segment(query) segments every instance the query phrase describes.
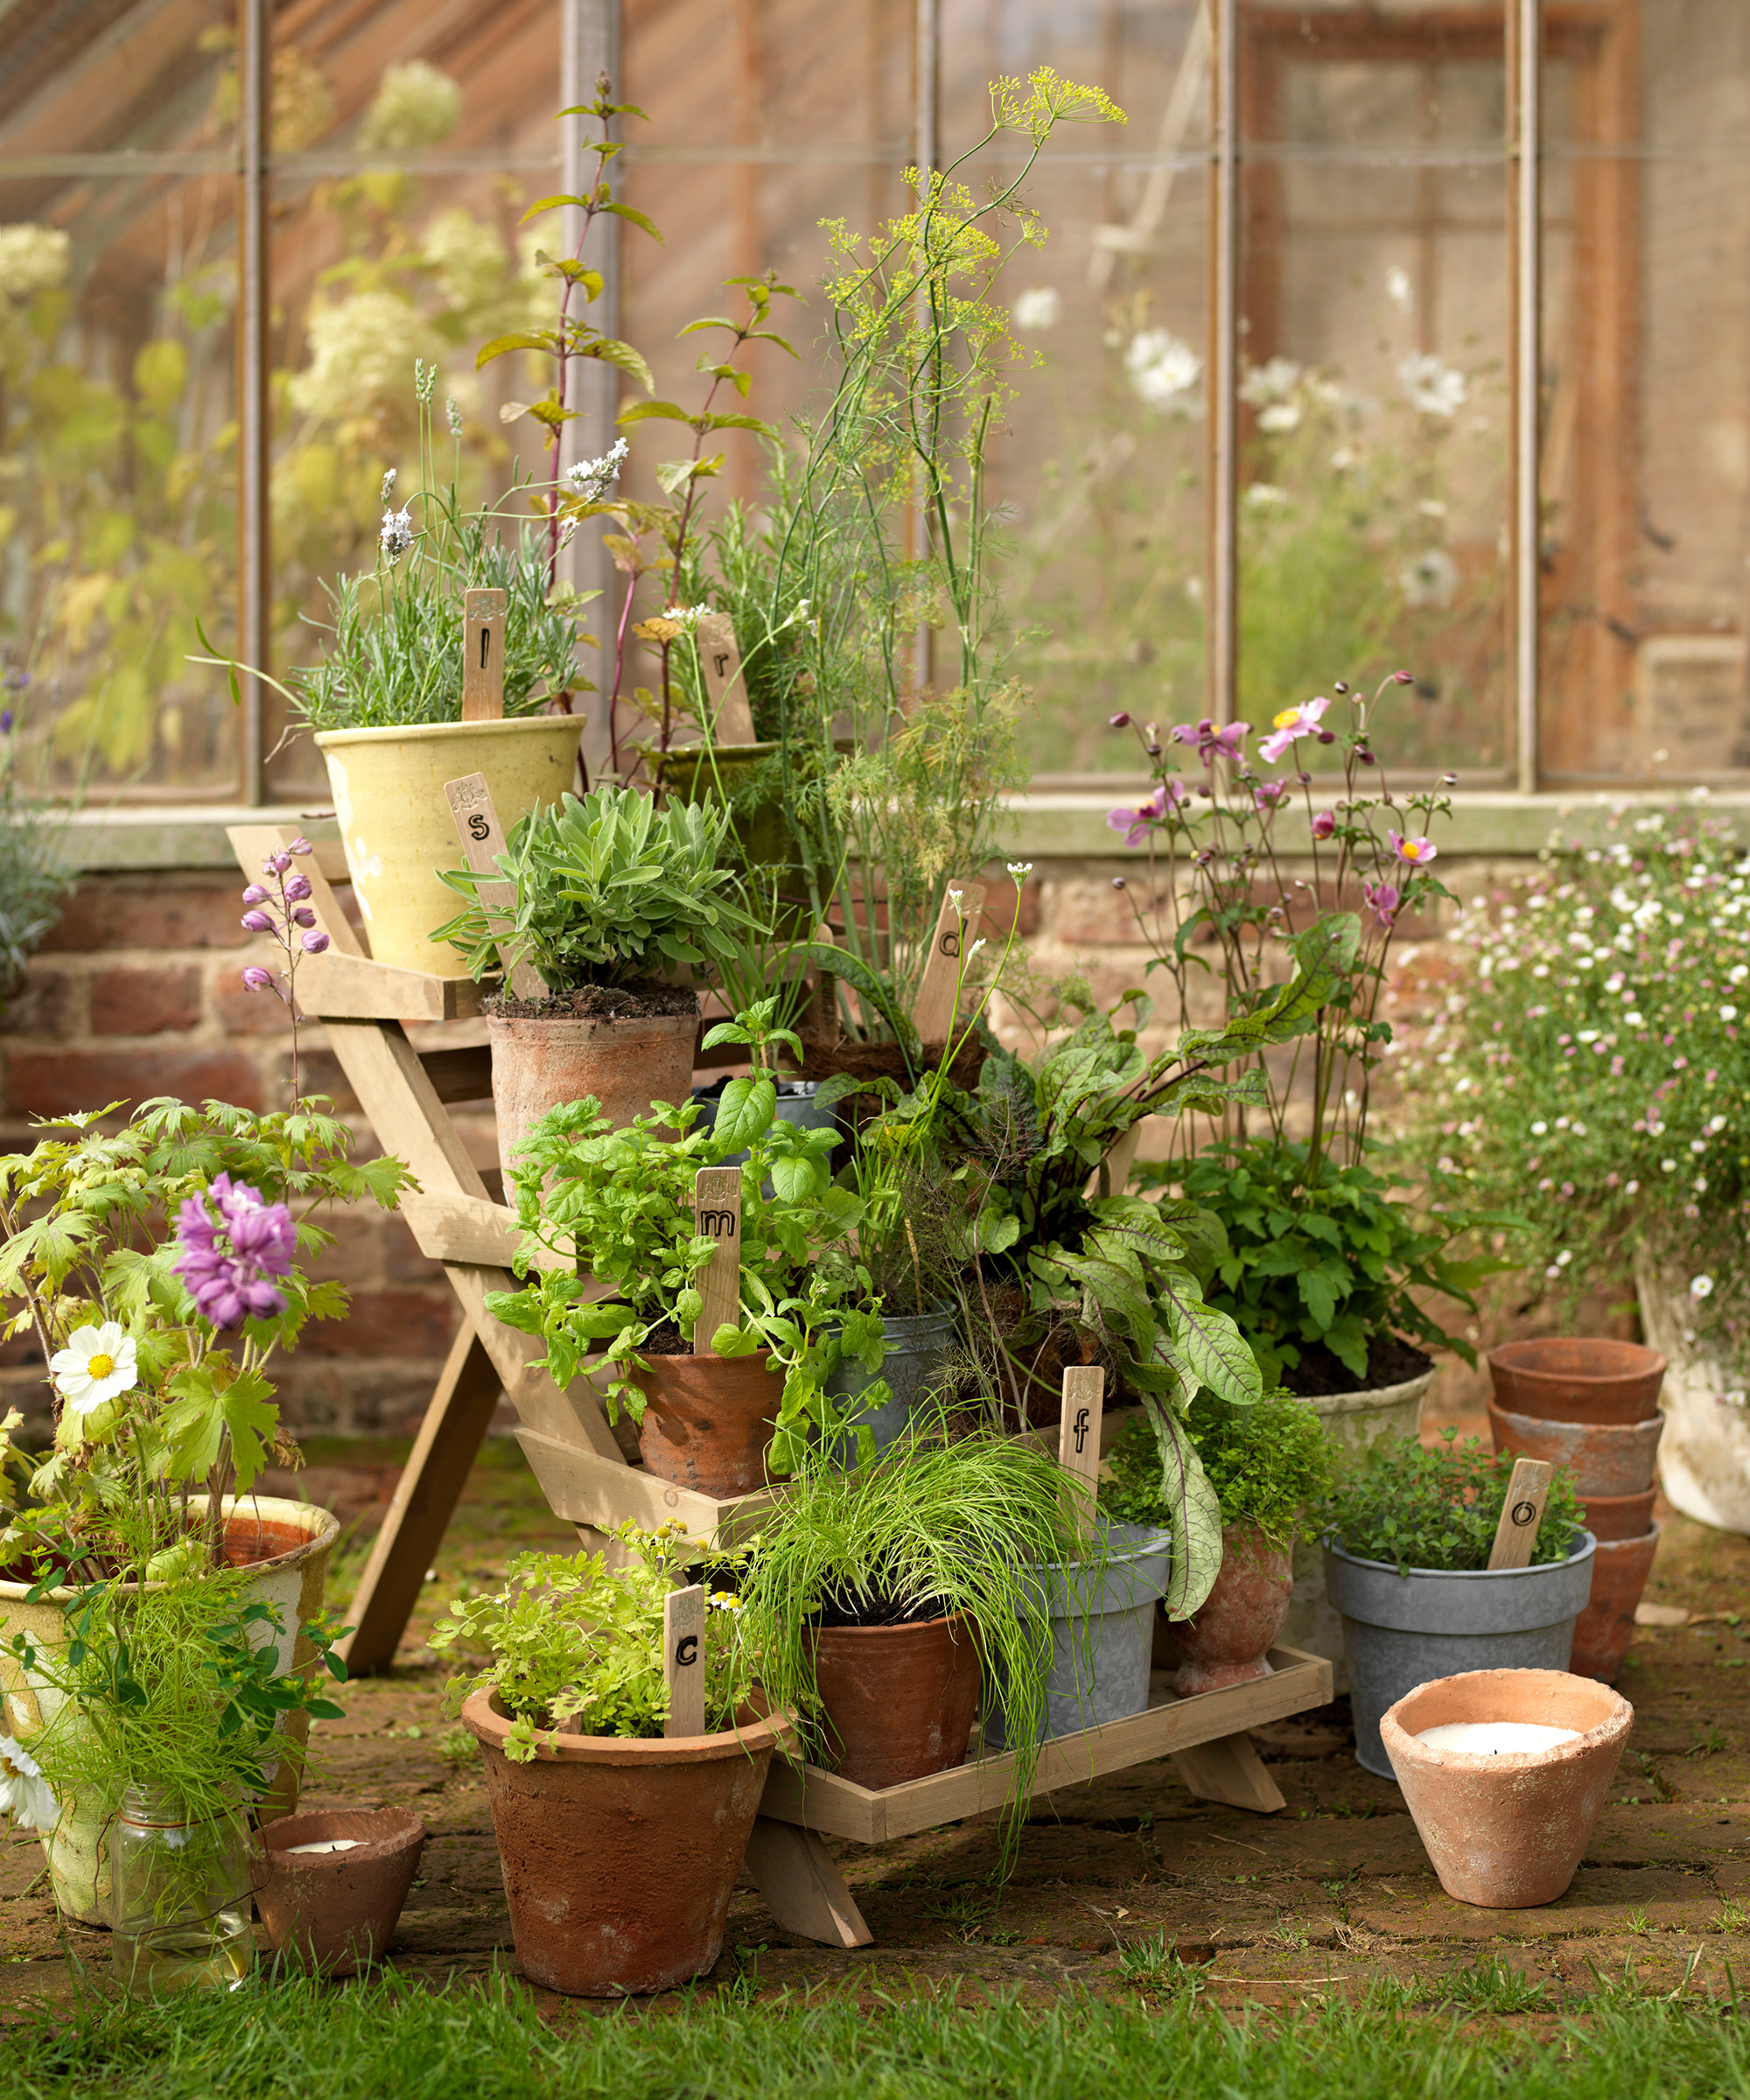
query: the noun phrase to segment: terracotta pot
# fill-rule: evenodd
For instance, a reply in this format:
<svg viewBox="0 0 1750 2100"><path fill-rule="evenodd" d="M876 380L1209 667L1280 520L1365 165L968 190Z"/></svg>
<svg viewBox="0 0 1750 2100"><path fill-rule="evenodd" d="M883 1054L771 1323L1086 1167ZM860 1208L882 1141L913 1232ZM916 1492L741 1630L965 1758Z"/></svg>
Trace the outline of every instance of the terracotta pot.
<svg viewBox="0 0 1750 2100"><path fill-rule="evenodd" d="M812 1635L816 1684L824 1709L828 1746L838 1774L866 1788L879 1790L960 1766L965 1760L984 1678L973 1628L962 1616L887 1626L819 1628Z"/></svg>
<svg viewBox="0 0 1750 2100"><path fill-rule="evenodd" d="M1598 1543L1590 1600L1576 1625L1570 1666L1576 1674L1608 1683L1619 1673L1632 1638L1636 1608L1651 1571L1661 1531L1656 1523L1641 1536Z"/></svg>
<svg viewBox="0 0 1750 2100"><path fill-rule="evenodd" d="M717 1498L754 1493L766 1484L765 1460L781 1396L781 1380L769 1372L770 1352L762 1350L744 1357L724 1358L709 1354L648 1356L648 1371L636 1374L635 1382L646 1395L647 1407L638 1428L639 1447L646 1470L656 1477Z"/></svg>
<svg viewBox="0 0 1750 2100"><path fill-rule="evenodd" d="M1600 1544L1642 1539L1653 1522L1653 1508L1657 1490L1650 1486L1639 1494L1606 1497L1589 1496L1582 1505L1582 1521Z"/></svg>
<svg viewBox="0 0 1750 2100"><path fill-rule="evenodd" d="M251 1570L243 1600L273 1605L280 1616L274 1676L314 1662L316 1651L303 1628L322 1614L328 1559L339 1534L339 1521L328 1512L289 1500L252 1496L226 1504L224 1543L227 1564ZM106 1929L112 1922L113 1900L103 1816L66 1801L54 1830L43 1840L56 1902L63 1916ZM23 1633L45 1649L60 1649L67 1640L64 1614L78 1594L69 1588L51 1591L32 1602L29 1585L0 1581L0 1642ZM0 1660L6 1732L25 1738L53 1719L65 1702L37 1672L25 1673L9 1655ZM296 1805L300 1768L292 1760L281 1760L260 1811L262 1820L288 1815ZM308 1716L290 1716L286 1732L299 1744L308 1737ZM203 1519L208 1502L204 1495L190 1497L191 1516Z"/></svg>
<svg viewBox="0 0 1750 2100"><path fill-rule="evenodd" d="M728 1908L774 1751L788 1731L786 1719L746 1712L734 1731L692 1738L540 1737L533 1760L514 1762L503 1754L509 1722L494 1690L468 1698L462 1720L480 1743L518 1960L532 1982L569 1995L612 1997L676 1988L710 1970L720 1954Z"/></svg>
<svg viewBox="0 0 1750 2100"><path fill-rule="evenodd" d="M1659 1352L1636 1344L1595 1338L1554 1337L1502 1344L1488 1354L1495 1402L1502 1410L1538 1419L1570 1423L1639 1423L1656 1415L1667 1365Z"/></svg>
<svg viewBox="0 0 1750 2100"><path fill-rule="evenodd" d="M594 1096L616 1126L650 1112L654 1101L679 1104L690 1097L698 1021L696 1000L693 1012L610 1019L487 1017L500 1161L508 1186L511 1166L532 1125L556 1106Z"/></svg>
<svg viewBox="0 0 1750 2100"><path fill-rule="evenodd" d="M1223 1555L1221 1571L1206 1601L1188 1620L1166 1622L1166 1647L1178 1663L1177 1692L1181 1698L1273 1674L1266 1653L1280 1635L1292 1592L1292 1550L1272 1548L1255 1526L1225 1526L1222 1532Z"/></svg>
<svg viewBox="0 0 1750 2100"><path fill-rule="evenodd" d="M1546 1420L1505 1410L1491 1400L1487 1404L1494 1450L1547 1461L1572 1471L1579 1494L1616 1497L1641 1493L1652 1483L1655 1460L1666 1421L1662 1412L1634 1423L1608 1424Z"/></svg>
<svg viewBox="0 0 1750 2100"><path fill-rule="evenodd" d="M1634 1710L1609 1688L1564 1671L1523 1669L1469 1672L1419 1685L1396 1702L1382 1718L1381 1733L1392 1768L1444 1890L1456 1900L1482 1908L1515 1908L1553 1902L1569 1887L1606 1799ZM1578 1737L1541 1752L1480 1754L1433 1748L1416 1740L1421 1732L1449 1723L1514 1721L1578 1730Z"/></svg>
<svg viewBox="0 0 1750 2100"><path fill-rule="evenodd" d="M387 1950L413 1881L428 1834L423 1817L406 1807L391 1807L371 1811L311 1811L274 1822L258 1834L266 1870L255 1890L257 1909L275 1951L326 1977L349 1977ZM340 1838L360 1841L348 1850L326 1853L296 1853L293 1848Z"/></svg>

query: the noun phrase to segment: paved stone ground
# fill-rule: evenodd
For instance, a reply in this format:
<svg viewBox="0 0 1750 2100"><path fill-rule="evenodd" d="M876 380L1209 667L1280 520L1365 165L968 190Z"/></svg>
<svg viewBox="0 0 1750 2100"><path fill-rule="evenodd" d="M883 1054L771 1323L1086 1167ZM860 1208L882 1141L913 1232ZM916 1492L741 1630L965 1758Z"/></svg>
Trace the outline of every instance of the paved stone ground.
<svg viewBox="0 0 1750 2100"><path fill-rule="evenodd" d="M1483 2008L1537 2011L1604 1986L1724 1995L1750 1972L1750 1544L1669 1516L1648 1599L1690 1614L1682 1628L1640 1628L1619 1684L1638 1715L1607 1808L1572 1889L1556 1905L1522 1914L1468 1909L1440 1892L1396 1789L1354 1764L1346 1702L1270 1728L1256 1738L1288 1801L1284 1812L1265 1819L1194 1801L1162 1761L1036 1802L1012 1880L997 1885L1000 1831L988 1816L879 1848L835 1845L877 1944L852 1954L823 1950L780 1930L750 1886L738 1892L716 1984L759 1992L982 1992L1001 1988L1046 1998L1071 1983L1127 1993L1199 1987L1214 2004L1283 2001L1394 1978ZM423 1644L433 1620L463 1582L490 1583L521 1546L570 1547L509 1439L491 1440L391 1676L346 1688L346 1719L318 1728L306 1804L413 1804L432 1834L392 1957L399 1969L432 1980L515 1968L500 1873L474 1751L444 1711L444 1665ZM15 1838L0 1856L0 2001L64 1988L61 1942L34 1843ZM307 1481L317 1498L367 1520L338 1568L334 1589L346 1594L404 1446L321 1447ZM74 1932L77 1950L102 1964L105 1936Z"/></svg>

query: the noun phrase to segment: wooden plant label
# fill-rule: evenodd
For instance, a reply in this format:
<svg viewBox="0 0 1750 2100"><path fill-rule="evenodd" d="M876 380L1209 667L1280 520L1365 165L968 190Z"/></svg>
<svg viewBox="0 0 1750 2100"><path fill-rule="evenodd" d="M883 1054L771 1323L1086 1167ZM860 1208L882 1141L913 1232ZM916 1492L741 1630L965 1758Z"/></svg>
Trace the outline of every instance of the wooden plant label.
<svg viewBox="0 0 1750 2100"><path fill-rule="evenodd" d="M444 783L444 790L468 867L477 874L496 877L478 885L478 894L494 934L502 941L509 937L516 886L496 873L496 858L505 848L504 836L484 774L477 773ZM537 970L525 960L518 960L511 968L508 984L520 998L534 1001L546 998L548 988Z"/></svg>
<svg viewBox="0 0 1750 2100"><path fill-rule="evenodd" d="M500 590L476 589L465 592L462 720L467 722L502 719L504 709L505 634L508 609L508 594Z"/></svg>
<svg viewBox="0 0 1750 2100"><path fill-rule="evenodd" d="M1488 1570L1519 1569L1530 1564L1554 1469L1550 1463L1522 1457L1516 1461L1488 1565Z"/></svg>
<svg viewBox="0 0 1750 2100"><path fill-rule="evenodd" d="M721 744L748 744L754 741L750 704L741 673L741 659L732 623L728 614L716 612L699 614L693 629L705 681L711 717L713 741Z"/></svg>
<svg viewBox="0 0 1750 2100"><path fill-rule="evenodd" d="M715 1252L696 1279L704 1304L694 1328L694 1354L705 1354L718 1326L724 1324L739 1325L739 1296L741 1202L741 1174L738 1166L702 1168L696 1172L694 1202L696 1234L716 1241Z"/></svg>
<svg viewBox="0 0 1750 2100"><path fill-rule="evenodd" d="M1059 1462L1068 1476L1067 1489L1077 1529L1087 1531L1096 1518L1105 1373L1101 1366L1070 1366L1063 1373Z"/></svg>
<svg viewBox="0 0 1750 2100"><path fill-rule="evenodd" d="M913 1018L921 1041L928 1046L945 1042L955 1023L956 994L960 980L962 951L980 920L987 888L982 882L950 883L936 926L919 987ZM955 892L961 898L958 910L954 902Z"/></svg>
<svg viewBox="0 0 1750 2100"><path fill-rule="evenodd" d="M669 1594L664 1600L664 1674L669 1695L669 1710L663 1733L668 1737L695 1737L705 1733L705 1682L704 1642L707 1605L704 1587L696 1585Z"/></svg>

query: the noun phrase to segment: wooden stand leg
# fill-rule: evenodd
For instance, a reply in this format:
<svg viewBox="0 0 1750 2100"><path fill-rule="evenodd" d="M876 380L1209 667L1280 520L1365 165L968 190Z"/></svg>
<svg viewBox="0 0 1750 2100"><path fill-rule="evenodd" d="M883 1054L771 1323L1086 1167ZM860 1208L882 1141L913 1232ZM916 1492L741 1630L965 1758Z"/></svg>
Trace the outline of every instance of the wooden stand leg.
<svg viewBox="0 0 1750 2100"><path fill-rule="evenodd" d="M1240 1732L1174 1754L1173 1760L1181 1780L1194 1796L1260 1813L1272 1813L1285 1807L1285 1798L1263 1764L1248 1734Z"/></svg>
<svg viewBox="0 0 1750 2100"><path fill-rule="evenodd" d="M369 1675L388 1670L500 1396L501 1381L472 1326L465 1320L455 1340L352 1606L354 1630L339 1648L352 1676Z"/></svg>
<svg viewBox="0 0 1750 2100"><path fill-rule="evenodd" d="M821 1837L802 1826L761 1816L756 1817L746 1857L746 1866L776 1922L786 1929L827 1945L850 1948L872 1944L872 1938Z"/></svg>

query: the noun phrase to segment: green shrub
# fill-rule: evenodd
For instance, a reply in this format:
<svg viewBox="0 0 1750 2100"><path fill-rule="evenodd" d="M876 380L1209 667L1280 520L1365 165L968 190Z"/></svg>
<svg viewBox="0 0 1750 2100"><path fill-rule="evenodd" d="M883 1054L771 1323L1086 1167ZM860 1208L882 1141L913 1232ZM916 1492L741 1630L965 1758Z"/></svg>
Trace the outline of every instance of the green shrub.
<svg viewBox="0 0 1750 2100"><path fill-rule="evenodd" d="M1384 1438L1375 1443L1327 1499L1320 1514L1320 1527L1335 1543L1357 1558L1432 1572L1480 1571L1487 1566L1515 1463L1514 1453L1489 1454L1474 1436L1458 1443L1456 1428L1446 1429L1444 1446L1430 1451L1410 1438ZM1583 1516L1570 1471L1561 1467L1553 1477L1531 1556L1532 1564L1553 1564L1566 1559Z"/></svg>
<svg viewBox="0 0 1750 2100"><path fill-rule="evenodd" d="M1332 1483L1334 1449L1312 1406L1279 1389L1250 1408L1236 1408L1205 1390L1186 1418L1190 1436L1220 1504L1222 1525L1254 1525L1279 1550L1297 1536L1311 1538L1314 1530L1303 1513L1326 1495ZM1144 1418L1138 1417L1125 1424L1114 1446L1100 1494L1101 1507L1117 1522L1156 1524L1166 1522L1158 1445Z"/></svg>

